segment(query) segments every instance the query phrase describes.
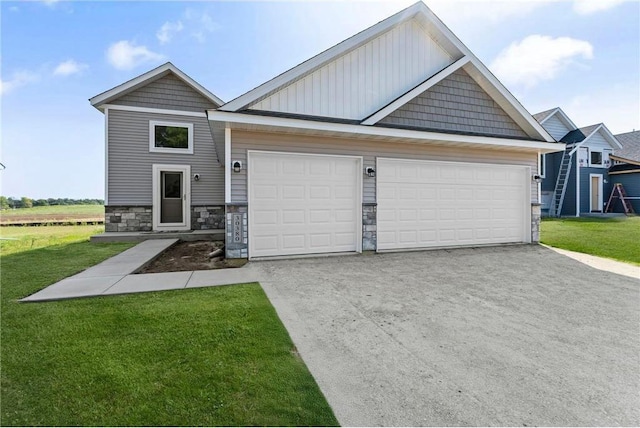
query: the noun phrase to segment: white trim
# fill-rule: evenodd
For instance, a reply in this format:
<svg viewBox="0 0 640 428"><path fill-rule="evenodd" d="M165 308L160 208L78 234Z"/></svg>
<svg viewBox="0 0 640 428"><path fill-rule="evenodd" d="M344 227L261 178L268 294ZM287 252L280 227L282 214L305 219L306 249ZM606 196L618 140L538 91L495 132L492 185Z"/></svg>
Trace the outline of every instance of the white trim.
<svg viewBox="0 0 640 428"><path fill-rule="evenodd" d="M207 116L205 112L197 112L177 110L154 108L121 105L115 104L105 104L100 107L106 109L127 111L148 113L157 114L174 115L196 117L202 117L206 118Z"/></svg>
<svg viewBox="0 0 640 428"><path fill-rule="evenodd" d="M271 127L292 128L298 130L313 130L321 132L338 133L388 138L413 140L420 143L435 143L449 142L464 143L481 147L490 146L511 147L546 153L564 151L565 145L561 143L552 143L536 141L530 141L502 138L454 134L450 134L394 128L378 127L298 119L256 115L216 110L208 110L208 120L225 123L230 128L233 124L252 125Z"/></svg>
<svg viewBox="0 0 640 428"><path fill-rule="evenodd" d="M273 151L257 150L247 149L247 165L251 163L250 157L252 153L278 155L310 156L317 157L327 157L355 159L358 163L356 177L357 182L356 187L358 193L356 196L357 206L356 237L356 249L355 253L362 253L363 225L362 213L363 197L363 176L362 172L364 163L364 156L342 155L337 155L321 153L307 153L287 152ZM247 233L249 244L251 241L251 208L250 203L251 199L250 172L250 168L247 167L247 179L246 183L247 189L247 210L249 218L248 223L248 229ZM248 260L251 260L250 243L247 247ZM319 255L326 254L337 254L335 253L318 253Z"/></svg>
<svg viewBox="0 0 640 428"><path fill-rule="evenodd" d="M549 119L558 113L560 114L561 118L560 120L562 121L564 125L566 125L569 130L574 130L579 128L574 124L574 123L566 114L560 107L557 107L547 116L542 120L539 122L541 125Z"/></svg>
<svg viewBox="0 0 640 428"><path fill-rule="evenodd" d="M193 123L171 122L166 121L150 120L149 123L149 152L181 154L193 154L194 146ZM155 142L155 126L163 126L174 127L187 128L188 132L188 146L186 149L180 148L176 148L156 147Z"/></svg>
<svg viewBox="0 0 640 428"><path fill-rule="evenodd" d="M541 178L537 184L536 182L536 202L540 204L541 206L541 187L542 179L545 178L543 172L546 172L546 161L545 154L540 154L542 153L538 152L537 173L540 177ZM543 162L544 164L544 168L542 168L542 164ZM541 161L541 159L543 159L542 163Z"/></svg>
<svg viewBox="0 0 640 428"><path fill-rule="evenodd" d="M589 212L594 212L592 208L593 191L592 184L592 177L599 177L598 184L598 194L599 198L598 203L598 208L599 208L596 212L603 212L603 174L595 174L591 173L589 176Z"/></svg>
<svg viewBox="0 0 640 428"><path fill-rule="evenodd" d="M166 63L126 82L89 99L92 106L99 108L104 103L116 97L123 95L128 92L144 85L148 81L158 76L172 72L175 74L193 89L201 95L219 106L225 103L221 99L216 96L169 62Z"/></svg>
<svg viewBox="0 0 640 428"><path fill-rule="evenodd" d="M588 150L588 166L592 168L606 168L608 167L605 167L604 151L607 149L593 149L589 147ZM601 163L599 164L592 163L592 153L600 153L601 161Z"/></svg>
<svg viewBox="0 0 640 428"><path fill-rule="evenodd" d="M109 177L108 173L109 167L109 161L108 152L109 154L108 145L108 129L109 113L109 109L105 108L104 112L105 116L105 131L104 129L105 139L105 193L104 202L105 206L108 206L108 181Z"/></svg>
<svg viewBox="0 0 640 428"><path fill-rule="evenodd" d="M580 217L580 199L581 201L580 194L580 172L581 168L579 164L579 154L578 157L576 164L576 212L575 217Z"/></svg>
<svg viewBox="0 0 640 428"><path fill-rule="evenodd" d="M228 111L236 111L255 102L259 99L306 74L341 55L356 48L382 33L390 29L400 23L411 18L420 12L425 12L420 7L426 7L421 1L362 31L281 74L257 87L221 106L219 110Z"/></svg>
<svg viewBox="0 0 640 428"><path fill-rule="evenodd" d="M162 231L166 231L191 230L191 214L190 210L191 204L191 165L152 164L152 220L153 230ZM161 200L160 199L160 173L165 172L183 172L183 217L184 221L181 223L160 223Z"/></svg>
<svg viewBox="0 0 640 428"><path fill-rule="evenodd" d="M227 127L225 129L225 158L224 162L225 172L225 203L230 205L231 201L231 154L232 140L231 128Z"/></svg>
<svg viewBox="0 0 640 428"><path fill-rule="evenodd" d="M583 145L594 135L601 130L605 130L604 137L608 142L612 149L614 145L621 149L623 148L622 146L615 137L602 122L587 136L580 142L574 147L570 154L572 154L579 148Z"/></svg>
<svg viewBox="0 0 640 428"><path fill-rule="evenodd" d="M373 125L419 95L435 85L456 71L469 62L469 58L465 56L451 64L399 98L389 104L385 107L379 110L360 123L363 125Z"/></svg>

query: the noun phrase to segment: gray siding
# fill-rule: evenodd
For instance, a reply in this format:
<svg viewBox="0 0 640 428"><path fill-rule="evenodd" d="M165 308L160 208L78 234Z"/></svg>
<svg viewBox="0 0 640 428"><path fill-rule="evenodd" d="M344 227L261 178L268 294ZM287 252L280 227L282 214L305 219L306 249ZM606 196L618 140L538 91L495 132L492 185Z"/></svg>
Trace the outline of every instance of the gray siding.
<svg viewBox="0 0 640 428"><path fill-rule="evenodd" d="M560 121L556 115L552 116L552 117L545 121L543 125L542 125L549 134L558 141L568 133L571 129L567 128L562 121Z"/></svg>
<svg viewBox="0 0 640 428"><path fill-rule="evenodd" d="M505 150L483 150L468 148L407 144L349 139L287 135L270 133L263 134L250 132L234 131L232 135L232 160L242 160L244 167L241 173L231 173L232 202L247 202L247 150L279 151L284 152L363 156L363 168L370 166L376 168L376 157L399 158L504 164L529 166L535 172L537 167L537 154L533 153L513 152ZM363 175L363 202L368 203L376 202L376 179ZM532 182L531 193L531 202L537 202L537 184Z"/></svg>
<svg viewBox="0 0 640 428"><path fill-rule="evenodd" d="M140 107L203 112L206 109L216 108L217 106L197 92L175 75L171 73L169 74L110 102L110 103L124 105Z"/></svg>
<svg viewBox="0 0 640 428"><path fill-rule="evenodd" d="M224 203L224 169L219 166L209 127L206 118L113 110L109 110L108 115L108 205L152 205L152 164L163 164L191 165L191 174L199 173L201 177L200 182L191 181L192 205L215 205ZM162 120L194 124L194 154L149 153L149 120Z"/></svg>
<svg viewBox="0 0 640 428"><path fill-rule="evenodd" d="M521 138L529 137L482 88L463 70L458 70L383 119L379 123L381 124L460 132L468 132L487 135Z"/></svg>

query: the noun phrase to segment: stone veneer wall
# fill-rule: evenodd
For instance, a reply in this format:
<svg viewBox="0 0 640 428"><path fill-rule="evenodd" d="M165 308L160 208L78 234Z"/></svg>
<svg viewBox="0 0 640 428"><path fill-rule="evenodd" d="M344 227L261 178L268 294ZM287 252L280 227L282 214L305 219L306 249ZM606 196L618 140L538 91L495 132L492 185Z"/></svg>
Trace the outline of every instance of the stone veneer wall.
<svg viewBox="0 0 640 428"><path fill-rule="evenodd" d="M152 206L105 206L105 232L140 232L153 230L152 210ZM202 230L225 229L225 209L221 206L191 206L191 230Z"/></svg>
<svg viewBox="0 0 640 428"><path fill-rule="evenodd" d="M191 230L200 230L225 229L225 208L222 206L191 206Z"/></svg>
<svg viewBox="0 0 640 428"><path fill-rule="evenodd" d="M247 204L226 205L226 228L225 257L230 259L233 258L248 258L248 208Z"/></svg>
<svg viewBox="0 0 640 428"><path fill-rule="evenodd" d="M364 252L370 250L375 251L377 247L377 204L373 203L364 203L362 209L362 222L363 228L362 241L362 248Z"/></svg>
<svg viewBox="0 0 640 428"><path fill-rule="evenodd" d="M540 234L541 212L541 205L537 203L532 203L531 208L531 243L539 243L540 239Z"/></svg>
<svg viewBox="0 0 640 428"><path fill-rule="evenodd" d="M127 232L152 231L152 206L105 206L105 232Z"/></svg>

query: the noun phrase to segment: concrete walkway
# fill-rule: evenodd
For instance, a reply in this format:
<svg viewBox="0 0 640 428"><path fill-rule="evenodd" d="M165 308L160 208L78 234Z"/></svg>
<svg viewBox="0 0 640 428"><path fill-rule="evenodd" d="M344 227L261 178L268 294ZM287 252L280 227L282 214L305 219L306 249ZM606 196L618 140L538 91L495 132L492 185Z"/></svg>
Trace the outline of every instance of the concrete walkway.
<svg viewBox="0 0 640 428"><path fill-rule="evenodd" d="M62 280L21 300L25 302L35 302L107 295L122 294L189 288L215 286L242 283L257 282L257 275L250 270L241 268L212 270L143 274L133 274L179 240L175 239L155 239L145 241L99 264L73 276Z"/></svg>

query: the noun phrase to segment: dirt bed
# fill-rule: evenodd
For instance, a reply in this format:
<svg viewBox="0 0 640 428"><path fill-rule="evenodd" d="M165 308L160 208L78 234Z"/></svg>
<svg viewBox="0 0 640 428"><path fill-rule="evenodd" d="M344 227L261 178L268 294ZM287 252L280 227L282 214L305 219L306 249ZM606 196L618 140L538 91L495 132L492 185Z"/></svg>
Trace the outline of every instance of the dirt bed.
<svg viewBox="0 0 640 428"><path fill-rule="evenodd" d="M181 242L171 247L164 252L154 261L137 273L154 273L219 269L240 267L247 263L246 259L226 259L222 257L209 258L209 254L219 248L223 248L223 242L199 241L194 242Z"/></svg>

